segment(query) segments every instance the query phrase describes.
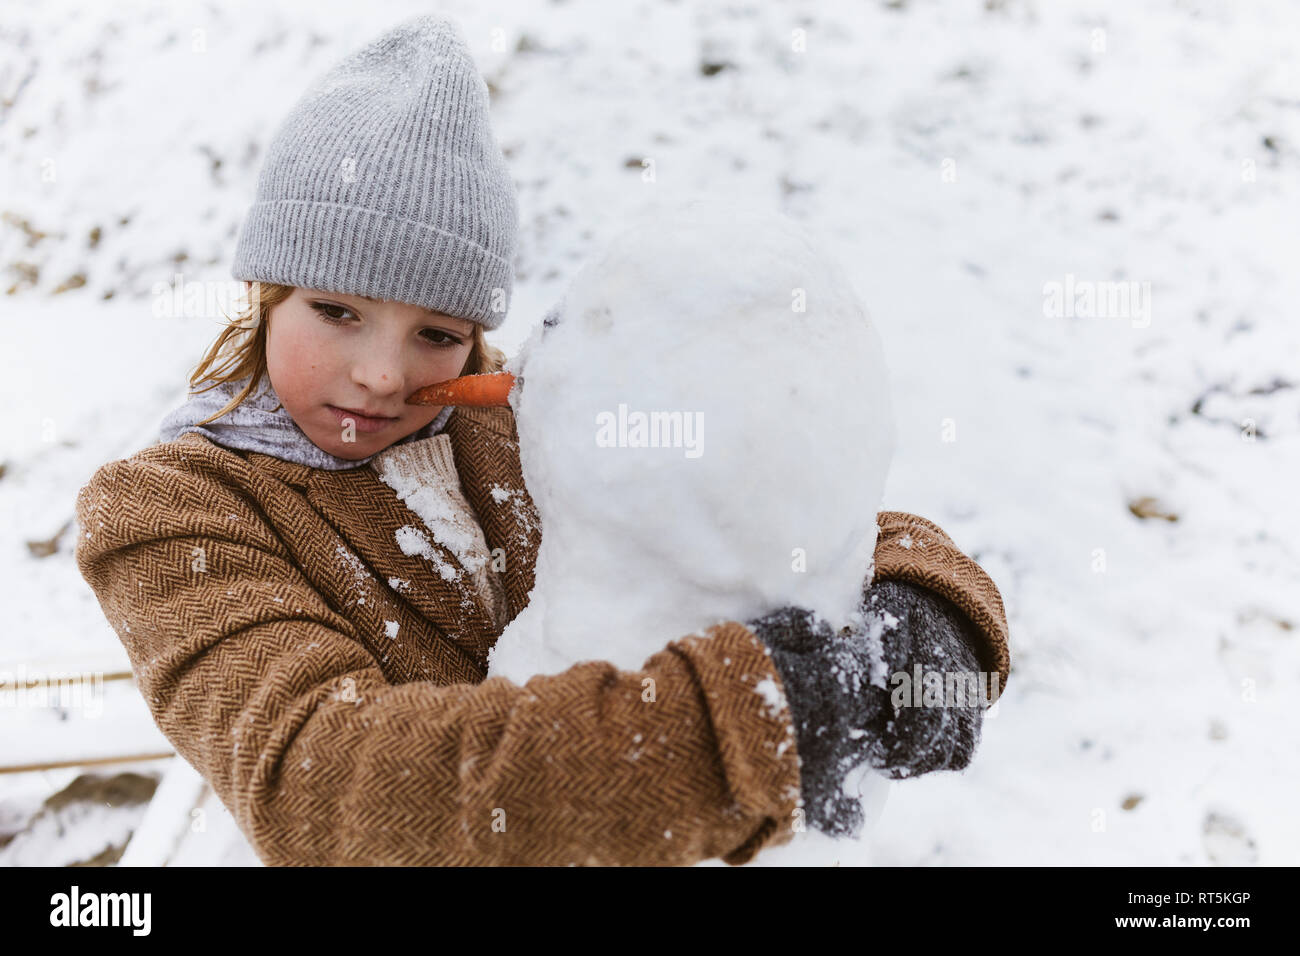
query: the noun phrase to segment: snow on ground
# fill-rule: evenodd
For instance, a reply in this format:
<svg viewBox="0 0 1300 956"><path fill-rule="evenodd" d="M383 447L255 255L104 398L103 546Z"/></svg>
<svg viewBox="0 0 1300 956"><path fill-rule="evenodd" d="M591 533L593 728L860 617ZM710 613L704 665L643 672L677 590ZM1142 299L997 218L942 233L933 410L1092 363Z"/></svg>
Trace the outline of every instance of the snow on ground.
<svg viewBox="0 0 1300 956"><path fill-rule="evenodd" d="M1294 864L1300 861L1300 824L1292 811L1297 733L1283 705L1300 691L1300 512L1290 491L1300 470L1300 334L1294 224L1300 220L1300 17L1288 3L1173 2L629 3L450 3L493 90L493 122L521 191L517 297L494 342L513 353L574 273L629 217L670 196L712 193L775 206L831 235L884 340L900 434L884 504L935 519L1001 586L1011 627L1014 673L969 771L895 783L874 835L874 859L899 864ZM97 465L143 447L218 327L219 309L161 293L175 276L221 292L265 141L309 80L360 42L428 4L63 2L7 3L0 15L0 364L8 410L0 420L0 568L8 617L0 669L39 658L112 669L126 659L72 561L74 495ZM36 811L75 771L0 774L0 820L25 859L44 832L51 864L96 858L96 841L53 836ZM51 753L133 744L48 712ZM78 826L108 849L122 827L84 815ZM12 708L0 714L0 763L10 764Z"/></svg>

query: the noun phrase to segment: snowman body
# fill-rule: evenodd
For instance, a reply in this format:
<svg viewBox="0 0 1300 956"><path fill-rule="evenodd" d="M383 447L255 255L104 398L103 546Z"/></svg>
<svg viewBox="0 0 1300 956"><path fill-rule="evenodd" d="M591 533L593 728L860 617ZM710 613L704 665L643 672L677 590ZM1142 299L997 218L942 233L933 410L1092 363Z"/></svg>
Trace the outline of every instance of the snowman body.
<svg viewBox="0 0 1300 956"><path fill-rule="evenodd" d="M726 620L746 621L787 605L816 609L835 628L857 621L863 584L871 577L879 508L896 436L880 339L850 282L798 224L781 215L752 213L729 204L696 203L645 217L579 271L549 323L539 324L510 365L521 382L510 398L519 432L523 475L543 526L531 602L504 631L489 658L489 674L523 683L536 674L556 674L583 660L602 660L633 671L671 641ZM832 840L811 832L786 847L773 848L770 855L827 863L861 850L863 841ZM855 781L870 822L883 804L889 781L869 773Z"/></svg>

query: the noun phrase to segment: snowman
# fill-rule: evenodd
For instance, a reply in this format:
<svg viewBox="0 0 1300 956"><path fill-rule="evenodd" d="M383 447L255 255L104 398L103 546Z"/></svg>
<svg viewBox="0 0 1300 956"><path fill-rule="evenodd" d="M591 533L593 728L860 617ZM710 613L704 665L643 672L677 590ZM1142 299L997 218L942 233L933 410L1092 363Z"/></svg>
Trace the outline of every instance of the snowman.
<svg viewBox="0 0 1300 956"><path fill-rule="evenodd" d="M815 610L835 628L861 624L862 584L871 578L877 515L896 438L880 339L848 280L799 224L780 214L754 212L727 202L697 200L644 216L578 272L561 301L532 333L507 367L517 378L508 398L517 420L523 476L544 527L529 604L502 633L490 657L488 674L523 683L536 674L556 674L581 661L598 659L635 670L668 642L726 620L745 621L786 605ZM785 846L769 848L748 865L862 864L868 861L865 837L882 810L891 782L865 766L845 781L846 792L862 799L866 826L857 840L833 839L810 828Z"/></svg>

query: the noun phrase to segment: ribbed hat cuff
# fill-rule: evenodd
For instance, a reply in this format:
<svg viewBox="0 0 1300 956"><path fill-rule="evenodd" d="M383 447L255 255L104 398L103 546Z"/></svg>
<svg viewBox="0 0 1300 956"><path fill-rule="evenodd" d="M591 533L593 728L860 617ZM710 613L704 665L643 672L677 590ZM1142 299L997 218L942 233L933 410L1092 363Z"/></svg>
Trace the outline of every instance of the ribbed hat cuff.
<svg viewBox="0 0 1300 956"><path fill-rule="evenodd" d="M242 238L232 269L232 277L404 302L475 322L490 330L500 327L508 313L513 265L475 243L432 227L361 207L306 200L277 200L255 202L248 211ZM499 291L499 311L492 310Z"/></svg>

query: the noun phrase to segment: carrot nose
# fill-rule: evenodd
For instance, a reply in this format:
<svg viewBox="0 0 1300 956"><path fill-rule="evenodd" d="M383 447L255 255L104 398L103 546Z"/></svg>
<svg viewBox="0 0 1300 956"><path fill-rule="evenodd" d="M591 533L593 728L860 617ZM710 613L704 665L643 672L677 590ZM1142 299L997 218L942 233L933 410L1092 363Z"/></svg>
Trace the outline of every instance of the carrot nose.
<svg viewBox="0 0 1300 956"><path fill-rule="evenodd" d="M453 406L490 406L509 405L508 396L516 381L515 376L507 371L463 376L421 388L407 400L407 404Z"/></svg>

